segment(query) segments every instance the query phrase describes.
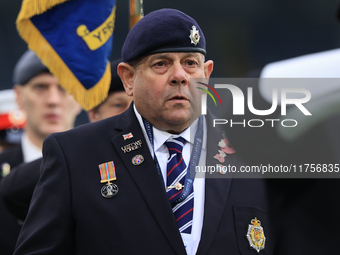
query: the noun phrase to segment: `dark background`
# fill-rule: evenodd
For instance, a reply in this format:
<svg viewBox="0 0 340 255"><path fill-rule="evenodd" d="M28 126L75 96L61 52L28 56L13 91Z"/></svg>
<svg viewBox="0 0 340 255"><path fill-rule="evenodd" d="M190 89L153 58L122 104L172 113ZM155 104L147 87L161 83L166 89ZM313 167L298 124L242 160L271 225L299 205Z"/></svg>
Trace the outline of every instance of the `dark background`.
<svg viewBox="0 0 340 255"><path fill-rule="evenodd" d="M181 10L196 19L203 31L207 40L207 59L212 59L215 63L213 77L242 77L250 71L261 68L268 63L297 56L336 48L340 47L340 24L335 17L340 0L237 0L232 1L220 0L144 0L144 14L162 8L173 8ZM15 21L21 6L22 0L0 0L0 89L7 89L12 87L12 71L16 62L27 48L26 43L21 39L16 30ZM120 50L129 29L128 21L129 9L129 0L117 0L117 5L113 49L111 59L120 58ZM87 122L86 116L83 112L77 123ZM164 33L170 32L165 30Z"/></svg>

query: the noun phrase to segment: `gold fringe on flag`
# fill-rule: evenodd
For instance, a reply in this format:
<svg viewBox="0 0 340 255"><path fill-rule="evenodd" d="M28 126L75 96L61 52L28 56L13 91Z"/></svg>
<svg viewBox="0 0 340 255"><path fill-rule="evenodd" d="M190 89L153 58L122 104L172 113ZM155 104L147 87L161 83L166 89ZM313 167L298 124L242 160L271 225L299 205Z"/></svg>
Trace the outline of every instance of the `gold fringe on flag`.
<svg viewBox="0 0 340 255"><path fill-rule="evenodd" d="M108 61L105 72L99 82L89 90L86 90L84 86L80 82L48 42L30 20L31 17L41 14L58 4L68 1L69 0L24 0L20 12L16 21L17 29L20 35L27 43L29 48L35 52L42 62L59 81L62 86L69 94L73 95L75 99L86 111L91 109L98 105L106 99L110 87L111 77L111 69L109 61Z"/></svg>

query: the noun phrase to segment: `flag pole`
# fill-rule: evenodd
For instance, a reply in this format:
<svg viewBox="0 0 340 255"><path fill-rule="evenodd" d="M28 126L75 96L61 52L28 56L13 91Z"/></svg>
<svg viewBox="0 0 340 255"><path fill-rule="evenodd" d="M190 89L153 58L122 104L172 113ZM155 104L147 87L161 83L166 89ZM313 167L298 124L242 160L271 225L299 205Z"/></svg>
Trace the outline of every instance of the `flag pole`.
<svg viewBox="0 0 340 255"><path fill-rule="evenodd" d="M144 17L143 8L143 0L129 0L130 12L129 23L129 27L130 31L131 29L138 21Z"/></svg>

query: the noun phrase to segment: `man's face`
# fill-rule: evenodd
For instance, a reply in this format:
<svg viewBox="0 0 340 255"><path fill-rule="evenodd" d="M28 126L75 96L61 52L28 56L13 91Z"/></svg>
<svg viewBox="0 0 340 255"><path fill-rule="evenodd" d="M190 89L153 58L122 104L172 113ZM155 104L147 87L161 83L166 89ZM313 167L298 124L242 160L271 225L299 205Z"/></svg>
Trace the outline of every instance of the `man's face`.
<svg viewBox="0 0 340 255"><path fill-rule="evenodd" d="M134 69L133 86L129 91L128 87L127 92L134 97L134 101L138 112L152 124L159 129L174 133L179 133L186 129L200 114L201 108L201 97L202 91L194 86L190 86L190 78L209 78L213 68L213 61L204 62L204 56L199 53L158 53L144 58L140 64Z"/></svg>
<svg viewBox="0 0 340 255"><path fill-rule="evenodd" d="M36 137L43 138L52 133L64 131L73 128L76 116L78 115L81 109L72 96L67 93L61 86L58 81L58 79L51 74L47 73L42 73L32 78L26 85L16 85L15 88L17 95L17 102L20 107L27 115L27 123L25 129L28 135L32 134Z"/></svg>
<svg viewBox="0 0 340 255"><path fill-rule="evenodd" d="M107 98L99 107L89 111L88 114L90 121L92 122L104 119L113 116L120 114L126 110L130 105L132 101L132 97L128 96L125 91L116 91L118 92L113 92L109 94Z"/></svg>

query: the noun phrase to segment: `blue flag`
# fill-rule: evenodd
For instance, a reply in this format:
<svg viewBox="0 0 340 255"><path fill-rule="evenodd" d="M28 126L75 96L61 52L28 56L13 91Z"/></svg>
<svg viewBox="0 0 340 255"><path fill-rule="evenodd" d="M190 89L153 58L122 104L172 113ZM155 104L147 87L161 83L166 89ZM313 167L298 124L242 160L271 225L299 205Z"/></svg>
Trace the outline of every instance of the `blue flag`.
<svg viewBox="0 0 340 255"><path fill-rule="evenodd" d="M23 0L20 12L16 22L20 36L27 42L29 48L35 52L47 68L58 78L60 83L77 101L85 110L89 110L101 103L107 96L111 81L110 62L115 18L116 0Z"/></svg>

